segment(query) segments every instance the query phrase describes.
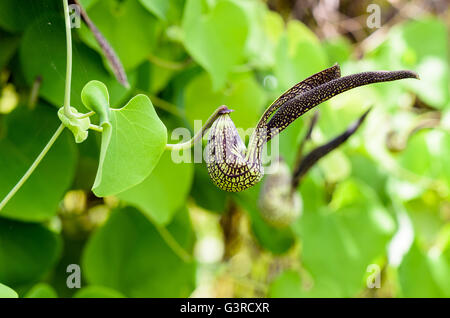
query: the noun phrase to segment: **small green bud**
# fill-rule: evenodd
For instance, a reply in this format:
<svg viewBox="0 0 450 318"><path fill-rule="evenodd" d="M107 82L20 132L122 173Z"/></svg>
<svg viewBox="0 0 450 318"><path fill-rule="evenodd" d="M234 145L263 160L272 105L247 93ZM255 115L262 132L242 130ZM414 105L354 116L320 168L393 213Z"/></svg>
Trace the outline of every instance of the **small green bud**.
<svg viewBox="0 0 450 318"><path fill-rule="evenodd" d="M109 96L107 88L102 82L96 80L92 80L85 85L82 90L81 94L81 98L84 105L90 110L94 111L99 117L100 125L106 122L109 122L109 110L110 106L109 101Z"/></svg>
<svg viewBox="0 0 450 318"><path fill-rule="evenodd" d="M280 160L274 172L267 176L260 193L259 205L262 218L271 225L278 228L285 227L291 224L301 215L302 209L302 199L298 192L292 189L292 180L291 173L288 166L284 161Z"/></svg>
<svg viewBox="0 0 450 318"><path fill-rule="evenodd" d="M90 121L89 117L83 118L77 118L75 117L71 118L67 117L64 111L64 107L61 107L58 111L58 116L64 126L68 128L73 134L75 138L76 143L80 143L87 139L88 135L88 130L90 125ZM74 115L84 115L78 112L74 107L70 107L71 111Z"/></svg>

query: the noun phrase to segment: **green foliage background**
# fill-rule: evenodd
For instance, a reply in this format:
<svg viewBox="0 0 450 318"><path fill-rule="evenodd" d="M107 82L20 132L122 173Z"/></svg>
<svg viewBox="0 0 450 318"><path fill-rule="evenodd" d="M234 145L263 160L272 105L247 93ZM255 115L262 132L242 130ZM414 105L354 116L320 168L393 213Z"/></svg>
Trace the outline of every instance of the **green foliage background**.
<svg viewBox="0 0 450 318"><path fill-rule="evenodd" d="M361 43L345 35L320 39L309 25L269 9L265 0L82 0L83 7L117 53L127 73L130 89L119 85L91 31L82 23L80 29L73 29L73 51L72 106L86 112L81 99L81 89L90 80L100 80L108 86L111 108L126 106L141 112L144 101L129 100L139 92L149 96L157 114L146 114L167 126L168 143L174 127L193 128L194 120L205 120L223 103L236 111L231 115L237 127L253 128L265 107L291 85L339 61L344 75L369 70L413 69L421 76L421 81L403 81L357 88L320 105L321 115L312 143L318 145L340 133L369 106L375 107L357 134L313 168L299 188L303 201L303 215L286 229L271 228L261 217L257 206L260 185L237 195L219 191L208 178L204 164L174 164L166 151L157 163L149 160L152 151L144 145L153 131L139 124L142 117L127 115L125 109L117 110L114 120L129 124L117 136L125 148L112 152L117 156L128 156L130 165L115 168L113 178L140 183L132 188L105 182L93 191L104 198L96 197L91 191L99 162L100 136L91 132L86 142L77 145L66 130L25 185L0 213L0 297L135 297L250 297L450 297L450 114L448 28L448 10L440 16L428 12L386 28L378 45L361 51ZM66 52L62 1L1 0L0 5L0 198L4 197L30 165L60 123L55 112L63 104ZM292 167L298 143L305 132L309 112L281 135L281 154ZM68 264L81 264L82 287L79 291L66 288ZM381 288L367 288L372 263L381 269ZM106 181L111 175L113 158L106 158L102 172ZM38 75L41 79L36 103L29 102Z"/></svg>

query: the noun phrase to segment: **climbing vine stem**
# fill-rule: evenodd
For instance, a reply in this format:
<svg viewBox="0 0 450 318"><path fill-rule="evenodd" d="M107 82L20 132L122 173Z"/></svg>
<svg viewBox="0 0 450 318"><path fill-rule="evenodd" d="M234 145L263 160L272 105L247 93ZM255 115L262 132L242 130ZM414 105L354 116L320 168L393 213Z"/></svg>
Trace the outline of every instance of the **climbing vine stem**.
<svg viewBox="0 0 450 318"><path fill-rule="evenodd" d="M166 227L158 225L155 222L154 224L158 232L162 238L175 254L182 260L187 263L192 262L193 258L192 255L187 252L177 241Z"/></svg>
<svg viewBox="0 0 450 318"><path fill-rule="evenodd" d="M18 182L0 203L0 212L8 202L22 186L24 184L34 171L42 160L65 128L64 124L60 124L60 125L53 135L49 141L26 172Z"/></svg>
<svg viewBox="0 0 450 318"><path fill-rule="evenodd" d="M193 138L185 142L176 144L166 144L166 150L179 150L188 149L194 146L195 143L200 141L206 132L212 125L219 116L228 113L232 112L233 110L228 109L225 105L221 105L223 106L218 107L214 112L208 119L204 126L201 129L201 130L196 133Z"/></svg>
<svg viewBox="0 0 450 318"><path fill-rule="evenodd" d="M72 42L71 35L70 18L69 13L68 0L63 0L64 14L65 19L66 41L66 48L67 52L66 59L66 71L64 103L63 106L65 115L70 118L72 115L70 108L70 102L71 84L72 62Z"/></svg>
<svg viewBox="0 0 450 318"><path fill-rule="evenodd" d="M75 117L75 114L72 113L70 109L70 95L71 83L72 61L72 45L70 24L68 2L67 0L63 0L64 13L65 19L67 54L66 77L65 82L64 103L63 105L65 114L69 117ZM32 174L58 138L61 134L65 127L62 123L56 131L23 176L0 203L0 212L10 200L19 190ZM85 118L93 115L94 111L81 115L77 118Z"/></svg>

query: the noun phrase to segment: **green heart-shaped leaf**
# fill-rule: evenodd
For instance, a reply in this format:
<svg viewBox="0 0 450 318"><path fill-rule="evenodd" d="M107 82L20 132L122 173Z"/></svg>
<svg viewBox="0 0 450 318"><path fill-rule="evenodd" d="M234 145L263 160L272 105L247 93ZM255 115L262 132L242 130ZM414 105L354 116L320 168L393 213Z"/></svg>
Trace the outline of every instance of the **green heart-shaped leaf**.
<svg viewBox="0 0 450 318"><path fill-rule="evenodd" d="M64 98L66 55L64 21L59 12L50 12L30 25L25 32L21 40L19 51L20 65L27 84L32 85L38 75L42 77L42 83L39 90L40 96L59 108ZM89 80L96 79L106 83L109 87L111 98L111 103L114 104L122 100L128 92L103 66L101 58L98 54L78 41L74 37L73 44L73 73L71 85L71 105L80 111L84 110L81 104L80 93L83 87ZM132 73L127 75L131 85L136 81Z"/></svg>
<svg viewBox="0 0 450 318"><path fill-rule="evenodd" d="M286 32L279 42L276 49L275 56L275 63L274 72L276 77L279 81L277 88L280 93L306 77L323 69L327 64L327 58L324 50L321 45L319 40L312 31L309 30L305 25L298 21L293 20L288 23Z"/></svg>
<svg viewBox="0 0 450 318"><path fill-rule="evenodd" d="M98 196L114 195L126 190L140 183L147 178L158 162L165 148L167 137L167 129L157 115L149 98L144 95L137 95L129 101L127 105L120 109L111 109L109 122L102 123L103 130L99 165L95 181L92 190Z"/></svg>
<svg viewBox="0 0 450 318"><path fill-rule="evenodd" d="M72 297L77 298L125 298L125 296L119 292L113 289L101 286L98 286L92 285L83 288L76 292L74 296Z"/></svg>
<svg viewBox="0 0 450 318"><path fill-rule="evenodd" d="M269 225L261 216L258 205L258 197L261 187L260 183L252 188L238 194L236 196L237 201L247 212L251 222L251 228L256 239L261 246L275 254L282 254L289 250L295 242L295 237L293 231L289 228L280 229Z"/></svg>
<svg viewBox="0 0 450 318"><path fill-rule="evenodd" d="M12 289L7 286L0 283L0 298L18 298L18 294Z"/></svg>
<svg viewBox="0 0 450 318"><path fill-rule="evenodd" d="M8 220L6 219L0 219L0 281L18 290L42 278L56 263L61 251L61 241L59 236L40 224L27 223Z"/></svg>
<svg viewBox="0 0 450 318"><path fill-rule="evenodd" d="M58 1L49 1L45 3L45 11L40 3L30 3L29 0L2 0L0 3L0 27L5 30L12 33L18 33L24 31L28 25L32 23L41 16L48 14L48 12L61 9L60 8Z"/></svg>
<svg viewBox="0 0 450 318"><path fill-rule="evenodd" d="M47 220L56 214L59 203L65 192L72 183L76 164L76 151L73 141L73 137L68 130L65 130L55 143L30 177L0 212L0 216L27 221L40 221ZM0 198L4 198L30 166L60 124L53 107L39 103L33 111L29 111L24 107L20 106L5 118L6 135L0 136Z"/></svg>
<svg viewBox="0 0 450 318"><path fill-rule="evenodd" d="M146 59L149 53L154 50L161 30L158 19L144 8L138 0L126 0L122 1L110 0L98 1L86 10L90 18L115 51L124 66L125 70L130 70L136 67ZM82 25L78 31L83 41L92 48L101 53L100 47L90 29Z"/></svg>
<svg viewBox="0 0 450 318"><path fill-rule="evenodd" d="M139 0L142 5L150 12L157 16L158 18L162 20L166 20L167 16L167 13L170 7L170 1L164 0Z"/></svg>
<svg viewBox="0 0 450 318"><path fill-rule="evenodd" d="M129 207L124 209L114 211L108 220L90 239L83 253L82 262L82 269L88 283L114 289L129 297L187 297L192 293L195 283L196 262L184 262L169 246L152 223L143 215L133 208ZM186 207L181 209L176 215L167 229L176 241L188 252L192 251L194 235Z"/></svg>
<svg viewBox="0 0 450 318"><path fill-rule="evenodd" d="M265 92L250 73L245 73L233 76L230 80L230 87L214 92L211 79L206 73L202 73L190 81L185 90L185 101L186 115L189 122L193 125L195 120L202 120L204 123L208 117L213 113L215 109L221 105L226 105L235 111L232 115L233 121L237 128L247 129L255 126L259 118L262 109L266 101L266 96Z"/></svg>
<svg viewBox="0 0 450 318"><path fill-rule="evenodd" d="M395 223L388 211L381 205L377 196L373 189L361 181L350 178L338 184L330 204L316 209L309 209L311 203L305 206L304 214L294 226L297 233L302 239L302 263L309 272L314 280L314 288L303 292L305 297L351 297L357 295L365 286L365 276L367 272L367 266L374 263L385 253L387 245L395 232ZM303 196L306 201L311 199L306 192ZM360 231L363 224L365 231ZM302 188L307 190L307 185ZM323 244L325 238L327 244ZM341 268L337 272L335 268Z"/></svg>
<svg viewBox="0 0 450 318"><path fill-rule="evenodd" d="M214 91L222 88L226 81L228 74L234 66L242 62L244 57L246 42L249 31L248 18L245 13L243 8L234 1L228 0L219 1L208 10L203 10L208 6L205 1L193 0L189 0L186 4L182 23L182 27L184 31L184 44L186 48L195 60L206 69L212 78Z"/></svg>
<svg viewBox="0 0 450 318"><path fill-rule="evenodd" d="M90 110L94 111L99 117L100 125L106 122L109 122L109 110L110 106L108 90L105 84L96 80L94 80L87 83L83 88L81 94L81 98L84 105Z"/></svg>
<svg viewBox="0 0 450 318"><path fill-rule="evenodd" d="M53 287L46 283L39 283L34 286L26 293L25 298L58 298L58 296L56 292Z"/></svg>
<svg viewBox="0 0 450 318"><path fill-rule="evenodd" d="M448 255L450 255L448 248L440 253L432 253L431 250L425 250L418 241L414 241L408 252L403 258L402 263L399 265L398 272L399 281L401 289L401 297L450 297L450 286L448 283L450 280L450 264Z"/></svg>
<svg viewBox="0 0 450 318"><path fill-rule="evenodd" d="M130 189L119 194L119 198L139 208L154 221L159 224L164 225L170 222L174 214L184 203L192 182L193 170L193 165L189 163L174 163L171 158L171 152L165 152L154 171L150 176L141 183Z"/></svg>

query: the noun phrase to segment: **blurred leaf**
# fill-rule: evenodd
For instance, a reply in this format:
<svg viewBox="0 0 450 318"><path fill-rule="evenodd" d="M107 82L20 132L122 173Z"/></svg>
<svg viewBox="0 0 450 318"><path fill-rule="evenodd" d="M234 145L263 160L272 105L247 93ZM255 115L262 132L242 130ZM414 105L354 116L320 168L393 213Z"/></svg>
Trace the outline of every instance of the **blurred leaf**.
<svg viewBox="0 0 450 318"><path fill-rule="evenodd" d="M325 192L323 178L318 177L318 170L313 170L304 178L299 187L299 191L301 194L303 202L303 209L315 213L321 208L326 205L327 193ZM297 226L298 224L294 224Z"/></svg>
<svg viewBox="0 0 450 318"><path fill-rule="evenodd" d="M207 170L202 164L194 164L194 179L190 195L194 199L196 204L206 210L218 213L223 213L225 209L228 193L220 189L214 185L209 176Z"/></svg>
<svg viewBox="0 0 450 318"><path fill-rule="evenodd" d="M285 35L281 38L275 53L276 63L274 69L275 75L279 81L278 88L280 93L291 87L302 80L324 69L327 65L327 59L318 39L304 24L296 20L292 20L288 23Z"/></svg>
<svg viewBox="0 0 450 318"><path fill-rule="evenodd" d="M25 298L57 298L58 296L56 292L53 288L53 287L45 283L39 283L34 286L26 293Z"/></svg>
<svg viewBox="0 0 450 318"><path fill-rule="evenodd" d="M337 149L326 156L319 161L318 165L322 170L324 174L327 181L331 183L335 183L344 180L348 178L351 172L351 165L346 155L341 151L341 150Z"/></svg>
<svg viewBox="0 0 450 318"><path fill-rule="evenodd" d="M0 219L0 281L17 289L37 281L54 266L61 251L61 242L58 236L41 225L37 224L16 222L4 219Z"/></svg>
<svg viewBox="0 0 450 318"><path fill-rule="evenodd" d="M233 67L243 62L246 43L249 31L249 24L248 19L243 9L236 0L220 0L216 1L194 0L187 0L183 17L182 26L184 33L184 44L187 50L196 61L206 69L211 76L212 80L212 90L215 92L224 86L227 78Z"/></svg>
<svg viewBox="0 0 450 318"><path fill-rule="evenodd" d="M387 172L375 162L368 156L355 152L350 154L349 158L352 169L351 173L352 177L365 183L370 185L375 191L385 206L388 204L390 199L386 192Z"/></svg>
<svg viewBox="0 0 450 318"><path fill-rule="evenodd" d="M299 275L296 271L290 270L286 270L279 275L275 280L271 282L268 293L269 297L274 298L293 298L302 297L301 283L301 279Z"/></svg>
<svg viewBox="0 0 450 318"><path fill-rule="evenodd" d="M119 194L118 197L139 209L152 220L158 224L165 225L169 223L175 213L186 201L192 183L193 171L193 163L173 163L170 151L166 151L162 156L154 170L145 180L136 186L125 191Z"/></svg>
<svg viewBox="0 0 450 318"><path fill-rule="evenodd" d="M433 160L427 146L426 137L426 132L422 132L414 135L408 142L407 148L402 152L399 161L401 166L419 175L424 175L428 174L433 164Z"/></svg>
<svg viewBox="0 0 450 318"><path fill-rule="evenodd" d="M319 106L320 112L320 119L317 124L320 128L320 136L313 136L314 141L322 143L335 137L339 133L344 130L365 111L370 107L373 106L376 98L376 92L374 91L372 86L365 86L340 94ZM375 107L368 116L366 123L357 135L361 135L367 123L371 121L373 117L373 113L377 110Z"/></svg>
<svg viewBox="0 0 450 318"><path fill-rule="evenodd" d="M56 214L60 200L72 182L76 161L76 151L69 131L64 131L30 177L8 203L0 213L1 216L20 220L33 221L47 220ZM0 198L4 198L24 174L54 133L60 123L57 117L55 109L44 104L39 104L34 111L28 111L22 106L6 117L7 129L6 135L0 138Z"/></svg>
<svg viewBox="0 0 450 318"><path fill-rule="evenodd" d="M432 246L435 242L439 234L440 229L444 226L445 222L442 211L443 207L443 203L434 191L428 190L419 197L403 203L404 206L411 220L414 230L416 241L424 246Z"/></svg>
<svg viewBox="0 0 450 318"><path fill-rule="evenodd" d="M119 83L126 88L130 87L125 70L120 60L115 51L111 46L107 39L103 35L92 21L85 10L80 4L79 0L74 0L75 4L79 5L79 12L85 23L92 33L99 47L100 47L102 56L107 60L107 66L113 73Z"/></svg>
<svg viewBox="0 0 450 318"><path fill-rule="evenodd" d="M114 0L104 0L97 2L87 10L88 15L113 48L119 57L125 69L130 70L135 68L146 59L149 53L155 49L160 29L157 18L146 10L141 4L143 1L129 0L120 1ZM102 52L91 31L83 25L79 30L79 34L85 43L99 52Z"/></svg>
<svg viewBox="0 0 450 318"><path fill-rule="evenodd" d="M327 54L328 58L328 62L331 64L337 63L341 65L345 62L350 59L352 52L352 48L350 40L346 37L342 36L339 36L334 38L328 39L322 44Z"/></svg>
<svg viewBox="0 0 450 318"><path fill-rule="evenodd" d="M448 71L449 65L442 60L434 58L426 58L421 64L417 66L417 73L420 74L421 81L417 81L416 83L408 83L412 89L423 101L436 108L443 109L450 99L449 86L449 75Z"/></svg>
<svg viewBox="0 0 450 318"><path fill-rule="evenodd" d="M102 141L99 165L95 182L92 188L94 193L98 196L104 196L117 194L130 188L140 183L146 179L157 164L164 150L167 139L167 132L166 128L157 115L149 98L144 95L137 95L130 100L125 106L119 109L111 109L110 114L110 123L103 123Z"/></svg>
<svg viewBox="0 0 450 318"><path fill-rule="evenodd" d="M249 0L251 1L235 1L243 10L247 18L249 27L249 32L246 43L246 49L245 54L251 65L259 68L263 68L269 66L273 66L274 62L274 51L276 43L284 28L284 23L280 15L277 13L268 9L266 4L259 1Z"/></svg>
<svg viewBox="0 0 450 318"><path fill-rule="evenodd" d="M405 22L394 27L390 30L385 42L367 56L374 58L379 65L384 68L402 68L411 69L417 72L422 80L419 81L405 81L402 85L411 89L424 101L433 107L442 109L447 105L450 98L449 88L448 57L448 34L445 24L435 17L426 17L418 20Z"/></svg>
<svg viewBox="0 0 450 318"><path fill-rule="evenodd" d="M397 181L390 187L390 191L402 199L407 200L414 198L422 194L429 182L425 182L427 177L440 182L440 192L450 195L450 169L447 161L450 154L450 134L444 131L435 130L429 131L421 131L413 135L408 141L406 149L400 155L398 159L399 164L404 168L412 172L418 177L424 177L422 181L413 182L413 180Z"/></svg>
<svg viewBox="0 0 450 318"><path fill-rule="evenodd" d="M402 297L450 297L450 289L448 283L450 280L450 265L442 254L433 255L430 250L428 253L421 250L419 245L416 241L411 247L408 253L404 256L403 260L398 269L398 273Z"/></svg>
<svg viewBox="0 0 450 318"><path fill-rule="evenodd" d="M294 185L297 186L300 182L301 178L319 161L328 155L331 152L343 144L356 132L363 122L370 110L370 109L359 118L346 128L346 130L335 136L335 137L311 150L309 153L305 154L298 165L293 172ZM328 168L332 167L331 172L326 172L329 181L330 179L336 182L340 178L329 178L330 174L336 176L333 167L337 168L336 170L344 171L348 174L341 173L341 179L347 177L349 173L341 167L345 167L344 161L339 162L338 157L334 156L332 159L327 161L326 158L324 163L322 163L322 167ZM310 126L312 131L314 120ZM345 162L349 167L350 163Z"/></svg>
<svg viewBox="0 0 450 318"><path fill-rule="evenodd" d="M450 98L449 88L448 55L448 46L447 46L449 35L443 22L435 18L427 18L417 21L409 22L403 25L400 30L401 36L406 43L407 49L402 54L402 59L406 65L405 57L407 53L415 54L417 62L417 71L422 80L415 83L409 83L416 93L425 101L431 105L438 108L443 108L447 103Z"/></svg>
<svg viewBox="0 0 450 318"><path fill-rule="evenodd" d="M7 286L0 283L0 298L18 298L18 294L12 289Z"/></svg>
<svg viewBox="0 0 450 318"><path fill-rule="evenodd" d="M192 79L186 88L185 93L185 101L186 117L192 126L195 120L201 120L203 125L210 116L220 106L224 104L235 111L231 116L237 128L246 129L255 127L259 118L265 99L264 92L255 80L250 73L235 75L229 87L217 92L213 92L212 84L208 76L204 73Z"/></svg>
<svg viewBox="0 0 450 318"><path fill-rule="evenodd" d="M155 15L160 19L162 20L166 20L168 11L170 6L170 1L164 0L139 0L142 5L149 11Z"/></svg>
<svg viewBox="0 0 450 318"><path fill-rule="evenodd" d="M0 48L1 46L0 55L0 69L1 71L4 67L9 61L16 51L20 42L20 38L16 36L7 34L1 30L0 31Z"/></svg>
<svg viewBox="0 0 450 318"><path fill-rule="evenodd" d="M269 41L271 41L273 45L277 44L281 37L284 31L285 27L285 25L282 17L276 12L271 10L267 10L265 13L264 20L264 25L265 33L267 34Z"/></svg>
<svg viewBox="0 0 450 318"><path fill-rule="evenodd" d="M80 144L77 144L79 154L78 159L75 175L72 187L74 189L83 189L87 191L90 191L94 182L96 174L98 167L98 160L100 148L100 145L99 145L101 137L100 135L91 134L91 138L89 138L84 142Z"/></svg>
<svg viewBox="0 0 450 318"><path fill-rule="evenodd" d="M350 179L339 184L336 190L329 208L322 207L317 211L310 211L306 208L303 215L299 221L300 233L302 240L302 262L314 280L314 287L306 294L316 297L353 297L365 286L364 278L367 266L375 262L380 257L386 255L386 247L395 230L395 225L391 215L379 203L372 189L360 182Z"/></svg>
<svg viewBox="0 0 450 318"><path fill-rule="evenodd" d="M188 297L193 290L195 282L195 263L184 263L169 247L155 228L146 217L133 208L127 208L120 210L114 211L106 224L91 237L85 250L82 261L82 269L87 281L93 284L113 288L128 297ZM186 210L182 209L175 217L173 221L167 228L179 244L187 250L192 251L193 235L189 218Z"/></svg>
<svg viewBox="0 0 450 318"><path fill-rule="evenodd" d="M84 9L88 9L89 8L99 1L100 0L77 0L80 2Z"/></svg>
<svg viewBox="0 0 450 318"><path fill-rule="evenodd" d="M448 159L450 156L450 131L446 130L440 130L436 129L429 132L426 136L427 145L432 156L433 160L433 169L429 169L435 173L434 176L445 183L447 188L446 191L450 196L450 166L448 163Z"/></svg>
<svg viewBox="0 0 450 318"><path fill-rule="evenodd" d="M49 12L54 12L62 7L62 5L56 1L44 1L40 2L25 0L2 0L0 3L0 27L10 32L17 33L25 30L29 24L31 24L34 20L42 15L46 15Z"/></svg>
<svg viewBox="0 0 450 318"><path fill-rule="evenodd" d="M293 232L289 227L285 228L277 228L270 225L262 218L258 206L258 196L260 192L260 185L257 185L241 193L237 196L238 202L248 213L250 220L253 233L259 244L263 247L275 254L281 254L287 252L292 247L295 242L295 237Z"/></svg>
<svg viewBox="0 0 450 318"><path fill-rule="evenodd" d="M300 139L303 135L304 126L305 119L297 119L282 132L282 134L278 135L271 139L270 143L266 144L265 149L263 152L263 162L267 162L264 160L272 160L266 164L269 165L277 156L279 154L292 170L296 159L299 142Z"/></svg>
<svg viewBox="0 0 450 318"><path fill-rule="evenodd" d="M27 28L23 36L19 52L21 65L26 81L30 86L34 82L37 76L42 76L42 84L39 91L39 95L59 108L61 108L64 98L66 60L66 52L65 41L64 22L61 17L54 15L50 15L37 20ZM81 111L85 110L81 102L80 94L82 89L87 82L94 79L98 80L104 83L109 87L111 96L111 104L114 105L123 98L127 91L112 75L110 75L102 65L101 58L93 51L82 44L74 41L73 46L73 71L71 88L71 105ZM134 76L129 76L129 80L132 86L135 80Z"/></svg>
<svg viewBox="0 0 450 318"><path fill-rule="evenodd" d="M169 81L176 75L177 75L190 65L191 60L186 53L182 46L175 46L171 43L162 43L158 45L158 50L149 56L149 61L142 63L139 68L139 88L152 93L157 93L164 89L169 85Z"/></svg>
<svg viewBox="0 0 450 318"><path fill-rule="evenodd" d="M124 298L125 296L121 293L113 289L101 286L95 286L91 285L83 288L79 290L75 293L73 297L76 298Z"/></svg>

